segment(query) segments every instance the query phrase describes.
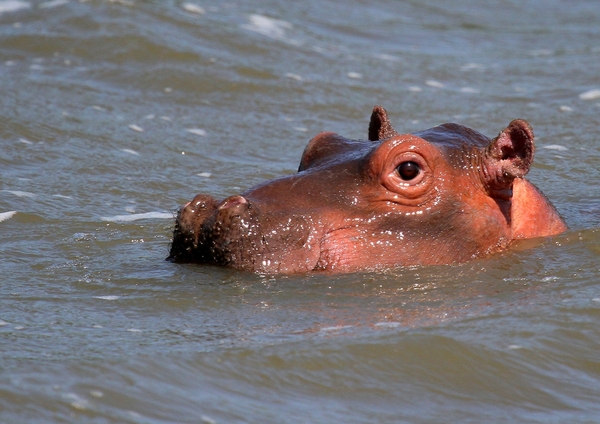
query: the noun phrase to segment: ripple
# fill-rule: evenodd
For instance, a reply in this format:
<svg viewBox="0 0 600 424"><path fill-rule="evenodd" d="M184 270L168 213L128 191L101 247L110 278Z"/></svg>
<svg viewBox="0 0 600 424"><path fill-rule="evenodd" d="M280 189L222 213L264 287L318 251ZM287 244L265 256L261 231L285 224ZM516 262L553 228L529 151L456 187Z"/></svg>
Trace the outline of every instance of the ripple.
<svg viewBox="0 0 600 424"><path fill-rule="evenodd" d="M13 0L6 1L0 2L0 14L4 13L15 12L20 10L27 9L31 8L31 4L29 2Z"/></svg>
<svg viewBox="0 0 600 424"><path fill-rule="evenodd" d="M116 222L129 222L146 219L173 219L173 213L159 212L148 212L146 213L142 213L126 215L119 215L99 218L103 221Z"/></svg>

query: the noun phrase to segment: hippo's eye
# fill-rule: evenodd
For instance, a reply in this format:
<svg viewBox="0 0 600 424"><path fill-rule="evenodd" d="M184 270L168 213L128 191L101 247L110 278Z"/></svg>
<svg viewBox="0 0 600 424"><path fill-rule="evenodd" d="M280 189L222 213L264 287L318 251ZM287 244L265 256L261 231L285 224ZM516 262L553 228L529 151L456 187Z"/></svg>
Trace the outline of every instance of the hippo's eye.
<svg viewBox="0 0 600 424"><path fill-rule="evenodd" d="M406 162L402 162L397 168L398 173L402 180L409 181L417 177L420 172L420 168L418 164L412 161L408 161Z"/></svg>

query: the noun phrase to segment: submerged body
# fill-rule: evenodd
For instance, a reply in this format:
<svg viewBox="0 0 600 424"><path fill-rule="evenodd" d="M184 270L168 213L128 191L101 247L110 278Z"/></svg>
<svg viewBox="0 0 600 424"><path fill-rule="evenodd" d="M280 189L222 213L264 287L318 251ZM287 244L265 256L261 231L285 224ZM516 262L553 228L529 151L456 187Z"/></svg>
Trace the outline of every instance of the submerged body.
<svg viewBox="0 0 600 424"><path fill-rule="evenodd" d="M493 141L473 130L457 124L446 124L414 134L398 134L392 127L383 108L378 106L373 111L369 128L369 141L350 140L333 133L321 133L310 141L303 154L298 173L266 182L220 202L208 195L199 195L181 208L178 215L169 259L178 262L211 263L265 274L306 272L317 270L344 272L403 266L460 263L506 249L513 240L554 235L565 231L567 227L555 209L539 190L523 178L530 168L534 153L533 131L526 121L514 120Z"/></svg>

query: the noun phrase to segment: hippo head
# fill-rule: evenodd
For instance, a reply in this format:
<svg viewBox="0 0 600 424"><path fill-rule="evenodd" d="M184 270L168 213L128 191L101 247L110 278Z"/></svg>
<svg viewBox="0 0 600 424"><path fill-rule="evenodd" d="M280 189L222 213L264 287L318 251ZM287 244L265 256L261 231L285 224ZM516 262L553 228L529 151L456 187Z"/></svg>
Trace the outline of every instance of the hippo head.
<svg viewBox="0 0 600 424"><path fill-rule="evenodd" d="M538 190L523 178L529 170L534 157L534 137L530 125L524 120L514 120L492 140L473 130L457 124L446 124L413 134L398 134L389 123L386 110L377 105L373 111L369 128L369 141L350 140L333 133L321 133L310 141L302 156L298 173L269 181L220 202L207 195L200 194L179 210L169 259L175 262L209 263L262 273L296 273L317 270L344 271L367 270L398 266L460 263L505 249L515 239L553 235L565 230L566 226L554 208Z"/></svg>

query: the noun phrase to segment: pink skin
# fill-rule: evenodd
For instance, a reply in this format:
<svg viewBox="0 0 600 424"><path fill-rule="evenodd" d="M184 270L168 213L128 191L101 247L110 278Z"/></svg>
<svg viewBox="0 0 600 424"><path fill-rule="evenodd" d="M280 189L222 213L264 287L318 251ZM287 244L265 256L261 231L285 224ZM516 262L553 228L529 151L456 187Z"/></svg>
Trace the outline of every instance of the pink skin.
<svg viewBox="0 0 600 424"><path fill-rule="evenodd" d="M378 106L374 109L369 130L369 141L353 141L332 133L322 133L310 141L302 157L298 173L266 182L219 203L209 196L200 195L182 207L178 216L170 259L176 262L212 263L260 273L299 273L320 270L339 272L379 269L398 266L460 263L506 249L513 240L559 234L567 228L555 209L535 187L523 178L529 170L534 155L533 132L525 121L515 120L493 140L461 125L447 124L418 133L400 135L394 131L383 108Z"/></svg>

